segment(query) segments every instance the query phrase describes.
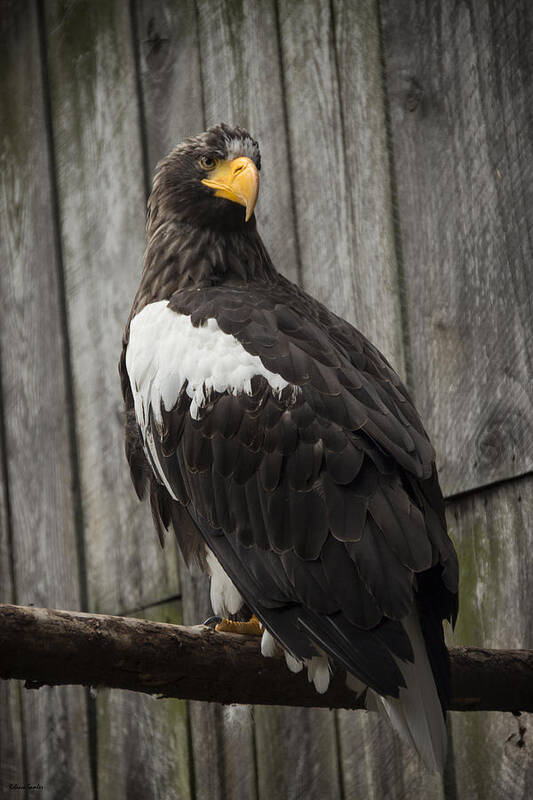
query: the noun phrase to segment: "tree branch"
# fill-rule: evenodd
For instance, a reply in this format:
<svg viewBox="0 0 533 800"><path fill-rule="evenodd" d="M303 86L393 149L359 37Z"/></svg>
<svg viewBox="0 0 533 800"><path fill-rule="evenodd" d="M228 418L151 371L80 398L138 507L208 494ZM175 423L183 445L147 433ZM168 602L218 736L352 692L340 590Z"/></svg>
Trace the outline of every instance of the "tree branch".
<svg viewBox="0 0 533 800"><path fill-rule="evenodd" d="M0 677L26 680L26 688L38 688L43 685L77 684L125 689L170 697L227 703L353 708L358 707L356 696L346 688L343 673L334 674L328 693L320 696L308 682L305 673L294 675L287 668L283 658L261 657L258 638L216 632L204 626L184 627L130 618L0 604ZM451 710L533 711L533 650L489 650L462 647L451 649L452 683Z"/></svg>

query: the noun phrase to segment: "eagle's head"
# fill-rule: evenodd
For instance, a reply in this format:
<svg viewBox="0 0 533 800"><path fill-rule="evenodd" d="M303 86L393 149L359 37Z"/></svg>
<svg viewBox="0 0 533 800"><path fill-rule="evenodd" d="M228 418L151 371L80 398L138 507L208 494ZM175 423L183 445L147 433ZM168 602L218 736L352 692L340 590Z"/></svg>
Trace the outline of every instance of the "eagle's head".
<svg viewBox="0 0 533 800"><path fill-rule="evenodd" d="M150 216L192 225L196 227L222 228L230 231L253 223L253 214L259 187L260 154L257 142L242 128L229 126L223 123L209 129L199 136L187 139L175 148L157 166L150 203Z"/></svg>

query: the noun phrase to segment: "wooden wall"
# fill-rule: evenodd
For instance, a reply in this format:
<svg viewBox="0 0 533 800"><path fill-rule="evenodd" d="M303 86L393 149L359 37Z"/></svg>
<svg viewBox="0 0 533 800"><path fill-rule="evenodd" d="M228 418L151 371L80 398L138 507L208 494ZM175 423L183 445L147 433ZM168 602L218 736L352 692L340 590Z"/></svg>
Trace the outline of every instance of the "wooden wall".
<svg viewBox="0 0 533 800"><path fill-rule="evenodd" d="M117 371L121 333L139 277L146 193L156 161L182 138L223 120L248 127L261 143L264 168L257 216L262 233L278 268L366 332L407 379L436 447L451 529L461 560L461 611L453 642L492 647L533 647L533 435L532 349L533 274L533 6L525 0L112 0L3 0L0 4L0 421L0 577L3 601L140 616L158 620L196 622L210 615L205 579L182 568L172 539L160 550L147 509L136 501L123 455L121 405ZM451 755L444 781L425 773L418 761L373 714L275 708L230 708L75 687L28 691L13 682L0 685L0 796L11 782L43 785L43 798L224 800L407 798L414 795L433 800L520 798L533 796L533 718L491 713L450 714Z"/></svg>

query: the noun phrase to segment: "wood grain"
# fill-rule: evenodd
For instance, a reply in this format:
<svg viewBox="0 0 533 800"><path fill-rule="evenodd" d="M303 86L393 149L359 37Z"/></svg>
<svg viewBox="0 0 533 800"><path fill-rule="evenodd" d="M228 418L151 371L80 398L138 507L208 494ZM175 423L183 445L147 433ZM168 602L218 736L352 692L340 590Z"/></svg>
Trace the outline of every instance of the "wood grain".
<svg viewBox="0 0 533 800"><path fill-rule="evenodd" d="M456 632L449 642L475 646L533 648L533 620L529 612L533 582L533 568L530 555L533 545L533 478L527 477L453 501L448 508L449 527L457 548L461 565L460 610ZM533 744L531 737L533 714L523 714L517 718L510 714L482 713L451 714L458 796L475 800L494 800L503 796L512 800L528 797L533 793Z"/></svg>
<svg viewBox="0 0 533 800"><path fill-rule="evenodd" d="M2 764L1 791L7 791L7 786L13 782L26 783L26 773L23 754L24 734L20 688L12 683L2 682L0 686L0 764ZM13 581L11 557L11 538L9 504L9 495L7 481L7 458L4 439L5 424L2 400L2 371L1 358L2 348L0 339L0 573L1 601L16 603ZM0 80L0 104L5 102L5 84ZM8 70L0 55L0 64L2 68L2 75L6 75ZM3 202L1 214L6 213ZM9 32L7 25L4 34Z"/></svg>
<svg viewBox="0 0 533 800"><path fill-rule="evenodd" d="M230 790L226 780L226 760L224 756L225 740L222 708L216 704L191 701L188 703L193 757L194 777L196 795L199 800L222 800ZM213 614L209 598L209 579L196 568L189 570L182 560L182 572L183 620L186 625L195 625L209 618Z"/></svg>
<svg viewBox="0 0 533 800"><path fill-rule="evenodd" d="M245 797L251 800L256 797L256 781L254 739L254 719L251 706L246 704L225 706L212 702L207 703L191 700L188 704L195 776L195 786L196 798L208 800ZM212 610L209 598L209 581L198 569L188 570L185 565L182 574L183 608L184 623L195 625L211 616Z"/></svg>
<svg viewBox="0 0 533 800"><path fill-rule="evenodd" d="M340 757L346 798L366 797L370 800L380 800L384 798L392 800L402 800L413 797L430 798L445 798L441 776L428 773L413 749L403 744L386 720L374 712L355 713L347 711L338 711L340 747Z"/></svg>
<svg viewBox="0 0 533 800"><path fill-rule="evenodd" d="M98 727L98 800L115 800L118 796L131 800L147 800L164 796L165 800L190 800L192 793L189 771L190 762L187 711L187 702L175 699L162 699L132 692L109 689L96 689L96 696ZM142 619L173 624L181 624L181 612L179 602L175 601L148 608L140 615Z"/></svg>
<svg viewBox="0 0 533 800"><path fill-rule="evenodd" d="M4 20L0 53L0 104L4 111L0 118L0 260L2 379L5 440L9 497L14 587L3 586L1 591L14 591L19 602L79 607L80 599L75 529L64 346L54 230L53 201L49 164L38 20L34 3L24 2L10 5ZM47 785L64 798L93 797L90 779L85 695L80 686L63 689L49 689L39 694L25 693L20 707L15 689L2 707L2 751L7 746L7 762L2 761L2 795L8 776L18 783L25 781ZM26 754L27 772L23 769L23 750Z"/></svg>
<svg viewBox="0 0 533 800"><path fill-rule="evenodd" d="M403 349L391 209L383 100L380 82L381 70L375 4L333 4L333 13L328 3L299 1L280 3L280 23L297 225L302 262L302 283L305 288L372 338L399 371L403 372Z"/></svg>
<svg viewBox="0 0 533 800"><path fill-rule="evenodd" d="M436 446L442 484L448 496L532 470L533 464L532 326L533 282L531 269L533 232L533 144L532 91L533 7L524 0L465 4L382 0L383 35L406 290L406 301L415 400Z"/></svg>
<svg viewBox="0 0 533 800"><path fill-rule="evenodd" d="M205 128L202 103L202 85L197 26L197 13L193 0L184 0L178 4L169 0L137 0L134 4L141 88L148 161L148 182L151 190L152 176L157 162L173 148L187 137L200 133Z"/></svg>
<svg viewBox="0 0 533 800"><path fill-rule="evenodd" d="M351 3L333 0L332 32L335 62L339 92L348 208L351 216L348 232L352 249L350 262L339 262L337 268L345 279L347 292L351 286L354 299L354 322L387 356L401 375L405 376L404 353L399 280L394 238L389 156L387 138L377 2Z"/></svg>
<svg viewBox="0 0 533 800"><path fill-rule="evenodd" d="M164 552L156 544L149 508L139 503L132 488L124 453L122 407L117 369L123 331L139 277L144 243L144 177L129 8L125 2L81 1L68 5L58 2L45 3L60 216L76 412L76 428L79 451L88 576L89 606L92 610L120 612L142 607L178 592L178 575L174 537L168 536Z"/></svg>
<svg viewBox="0 0 533 800"><path fill-rule="evenodd" d="M0 687L0 756L2 767L2 772L0 778L0 790L7 794L9 783L16 783L23 784L27 782L27 774L25 766L23 753L24 743L24 735L22 715L22 706L20 686L12 682L1 682Z"/></svg>
<svg viewBox="0 0 533 800"><path fill-rule="evenodd" d="M12 683L2 682L0 686L0 763L2 767L2 774L0 780L0 790L5 792L9 784L15 782L26 783L26 773L23 755L24 734L20 688ZM7 463L4 440L4 428L3 409L0 401L0 574L1 600L10 603L16 602L12 577L10 524L8 502ZM4 98L3 86L0 79L0 104ZM0 394L1 390L1 359L0 361Z"/></svg>
<svg viewBox="0 0 533 800"><path fill-rule="evenodd" d="M305 798L335 800L339 797L341 777L338 768L338 757L334 726L334 712L328 709L290 709L277 706L271 707L256 706L255 711L258 761L257 762L259 798L281 797L290 799Z"/></svg>

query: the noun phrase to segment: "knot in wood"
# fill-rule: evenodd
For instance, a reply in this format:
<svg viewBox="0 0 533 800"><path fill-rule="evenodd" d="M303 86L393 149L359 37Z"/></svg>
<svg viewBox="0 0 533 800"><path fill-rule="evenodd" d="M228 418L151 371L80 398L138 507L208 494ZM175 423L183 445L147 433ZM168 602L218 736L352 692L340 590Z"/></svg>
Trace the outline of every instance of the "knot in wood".
<svg viewBox="0 0 533 800"><path fill-rule="evenodd" d="M153 15L148 21L147 26L147 36L143 43L145 47L145 57L148 68L153 72L159 71L164 67L167 56L170 51L169 45L170 39L164 24L160 25Z"/></svg>
<svg viewBox="0 0 533 800"><path fill-rule="evenodd" d="M420 104L423 96L423 91L422 86L418 80L413 76L407 79L408 84L405 95L405 107L407 111L411 113L415 111Z"/></svg>

